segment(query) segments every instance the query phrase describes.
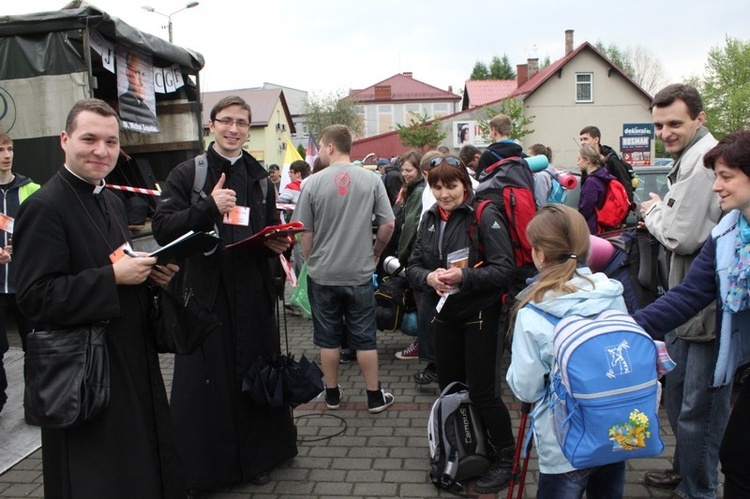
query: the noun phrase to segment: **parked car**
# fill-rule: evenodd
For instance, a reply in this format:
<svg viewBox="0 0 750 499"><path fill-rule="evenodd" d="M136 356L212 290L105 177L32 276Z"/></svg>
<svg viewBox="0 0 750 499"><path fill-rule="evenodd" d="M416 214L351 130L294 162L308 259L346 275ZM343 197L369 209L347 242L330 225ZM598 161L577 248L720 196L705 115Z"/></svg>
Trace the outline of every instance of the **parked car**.
<svg viewBox="0 0 750 499"><path fill-rule="evenodd" d="M655 158L653 164L655 166L670 166L674 163L674 159L670 158Z"/></svg>
<svg viewBox="0 0 750 499"><path fill-rule="evenodd" d="M634 200L637 206L636 211L630 213L626 221L627 226L634 226L637 221L637 217L640 212L640 205L642 201L650 199L649 193L653 192L663 198L668 191L668 185L666 176L671 170L671 166L646 166L644 167L633 167L639 179L638 187L637 185L634 195ZM580 171L576 170L566 170L567 173L574 175L578 178L579 182L575 189L569 190L566 201L567 205L577 209L580 195Z"/></svg>

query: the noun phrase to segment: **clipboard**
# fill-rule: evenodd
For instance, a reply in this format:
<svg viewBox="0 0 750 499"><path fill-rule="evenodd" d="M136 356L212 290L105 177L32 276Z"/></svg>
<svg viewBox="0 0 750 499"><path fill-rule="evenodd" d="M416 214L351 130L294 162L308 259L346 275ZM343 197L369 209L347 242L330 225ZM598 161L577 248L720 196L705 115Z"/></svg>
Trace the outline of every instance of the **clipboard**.
<svg viewBox="0 0 750 499"><path fill-rule="evenodd" d="M252 236L243 240L225 246L225 250L254 248L262 245L265 240L269 238L288 237L307 230L301 222L297 221L288 223L269 226L266 227Z"/></svg>
<svg viewBox="0 0 750 499"><path fill-rule="evenodd" d="M215 235L215 231L207 232L196 232L191 230L164 246L148 254L151 257L156 257L159 263L175 263L183 259L198 253L204 253L213 249L220 243L221 239Z"/></svg>

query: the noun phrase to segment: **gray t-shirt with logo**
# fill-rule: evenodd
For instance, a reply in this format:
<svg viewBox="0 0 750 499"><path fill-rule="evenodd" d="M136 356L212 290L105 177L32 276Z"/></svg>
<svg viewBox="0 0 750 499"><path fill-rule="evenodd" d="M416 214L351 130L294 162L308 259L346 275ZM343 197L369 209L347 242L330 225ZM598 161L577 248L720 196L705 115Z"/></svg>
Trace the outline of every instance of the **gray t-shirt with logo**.
<svg viewBox="0 0 750 499"><path fill-rule="evenodd" d="M375 269L373 249L372 220L378 225L394 220L394 215L384 185L379 177L368 170L349 164L334 164L308 178L302 191L294 213L294 220L299 220L314 233L311 253L308 259L308 275L318 284L332 286L349 286L360 285L370 281Z"/></svg>

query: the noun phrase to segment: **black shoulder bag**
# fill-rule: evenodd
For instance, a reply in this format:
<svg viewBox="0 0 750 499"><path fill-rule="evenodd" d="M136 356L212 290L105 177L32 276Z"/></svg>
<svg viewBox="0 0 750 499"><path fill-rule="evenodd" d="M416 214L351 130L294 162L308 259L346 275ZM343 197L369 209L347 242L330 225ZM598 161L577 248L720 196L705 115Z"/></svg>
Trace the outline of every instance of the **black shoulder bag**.
<svg viewBox="0 0 750 499"><path fill-rule="evenodd" d="M106 322L63 330L33 331L27 336L27 350L25 354L25 382L24 399L25 419L28 424L50 429L72 428L99 415L108 405L110 393L110 376L108 352L106 344Z"/></svg>

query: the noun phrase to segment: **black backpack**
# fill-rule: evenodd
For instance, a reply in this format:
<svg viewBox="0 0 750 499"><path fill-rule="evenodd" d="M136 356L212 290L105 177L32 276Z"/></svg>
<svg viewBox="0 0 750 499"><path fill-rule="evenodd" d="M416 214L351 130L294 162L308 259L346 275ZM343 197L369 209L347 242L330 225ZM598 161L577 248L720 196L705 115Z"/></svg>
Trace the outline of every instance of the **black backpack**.
<svg viewBox="0 0 750 499"><path fill-rule="evenodd" d="M428 433L430 456L430 477L433 484L437 487L465 497L465 490L462 481L469 478L480 476L486 471L490 464L490 449L485 428L479 413L469 398L467 386L459 382L453 382L446 387L432 406L428 422Z"/></svg>
<svg viewBox="0 0 750 499"><path fill-rule="evenodd" d="M615 252L605 266L600 271L608 276L621 282L623 286L623 296L629 313L633 313L655 301L668 290L666 253L664 247L651 234L644 230L626 229L599 236L604 238L615 246Z"/></svg>
<svg viewBox="0 0 750 499"><path fill-rule="evenodd" d="M378 330L386 332L392 332L400 328L405 314L408 312L417 309L412 290L409 286L407 278L398 270L393 276L385 276L374 293L376 304L376 325Z"/></svg>

